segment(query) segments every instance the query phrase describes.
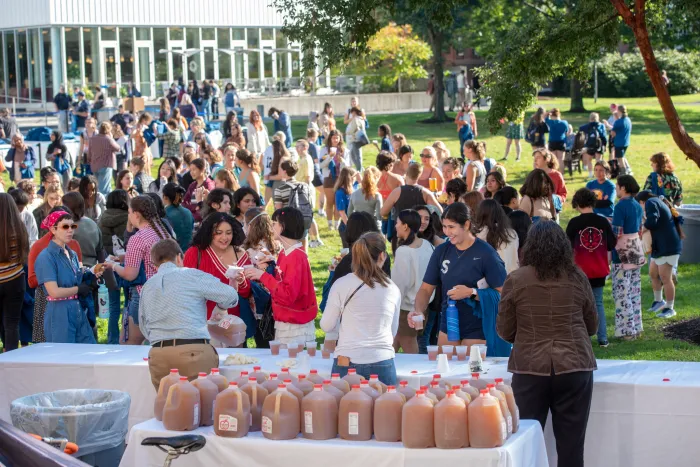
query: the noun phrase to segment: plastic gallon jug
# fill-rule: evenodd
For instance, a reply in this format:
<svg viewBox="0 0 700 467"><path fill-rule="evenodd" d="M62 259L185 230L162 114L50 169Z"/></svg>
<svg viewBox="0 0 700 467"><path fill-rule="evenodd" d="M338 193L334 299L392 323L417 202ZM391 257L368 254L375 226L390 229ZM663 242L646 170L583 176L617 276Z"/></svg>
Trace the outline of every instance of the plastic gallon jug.
<svg viewBox="0 0 700 467"><path fill-rule="evenodd" d="M491 395L495 397L499 400L500 408L506 422L508 436L512 435L513 431L513 426L512 417L508 408L507 401L504 393L499 390L495 388L495 384L489 384L487 388L488 388Z"/></svg>
<svg viewBox="0 0 700 467"><path fill-rule="evenodd" d="M482 448L492 448L502 446L506 440L507 436L507 427L501 411L499 400L490 395L488 389L484 389L480 391L480 396L473 401L468 407L468 417L469 439L471 447Z"/></svg>
<svg viewBox="0 0 700 467"><path fill-rule="evenodd" d="M246 384L248 383L249 377L249 372L244 370L240 372L240 376L236 379L237 385L238 383L239 388L241 388Z"/></svg>
<svg viewBox="0 0 700 467"><path fill-rule="evenodd" d="M284 381L287 380L291 380L292 384L295 384L298 380L298 378L290 373L288 368L281 368L281 371L278 377Z"/></svg>
<svg viewBox="0 0 700 467"><path fill-rule="evenodd" d="M487 389L488 381L481 379L479 373L472 373L472 377L470 381L469 380L470 385L477 389L479 391L484 390L482 389Z"/></svg>
<svg viewBox="0 0 700 467"><path fill-rule="evenodd" d="M158 421L162 421L163 410L168 394L170 387L180 381L180 376L177 369L171 369L169 374L161 379L154 405L154 416Z"/></svg>
<svg viewBox="0 0 700 467"><path fill-rule="evenodd" d="M210 374L207 378L209 379L217 385L219 392L221 392L228 388L229 382L225 376L221 375L218 368L212 368Z"/></svg>
<svg viewBox="0 0 700 467"><path fill-rule="evenodd" d="M200 395L198 390L188 381L187 377L181 376L180 381L170 387L165 405L163 409L163 424L166 430L177 431L191 431L198 427L200 422Z"/></svg>
<svg viewBox="0 0 700 467"><path fill-rule="evenodd" d="M470 384L469 380L464 380L460 381L462 391L466 393L470 396L471 401L473 401L477 398L479 397L479 390Z"/></svg>
<svg viewBox="0 0 700 467"><path fill-rule="evenodd" d="M468 416L467 404L461 399L455 395L454 391L448 391L445 398L436 405L434 411L434 425L435 441L436 447L443 449L458 449L470 446L469 445Z"/></svg>
<svg viewBox="0 0 700 467"><path fill-rule="evenodd" d="M302 400L303 400L304 394L301 390L296 387L290 379L285 379L283 383L287 387L288 391L297 397L299 405L300 405Z"/></svg>
<svg viewBox="0 0 700 467"><path fill-rule="evenodd" d="M265 381L262 385L268 392L269 395L276 390L283 381L278 377L277 373L270 373L269 379Z"/></svg>
<svg viewBox="0 0 700 467"><path fill-rule="evenodd" d="M338 431L338 404L335 397L329 392L324 390L322 384L315 384L312 392L305 396L302 401L301 412L301 430L304 437L308 439L319 440L324 440L336 438Z"/></svg>
<svg viewBox="0 0 700 467"><path fill-rule="evenodd" d="M253 368L253 372L248 376L254 376L259 384L261 384L266 381L268 377L266 373L262 371L260 366L254 366Z"/></svg>
<svg viewBox="0 0 700 467"><path fill-rule="evenodd" d="M402 410L406 399L403 394L399 393L394 386L388 386L387 391L383 394L375 401L374 410L374 435L377 441L386 442L396 442L401 441L402 419Z"/></svg>
<svg viewBox="0 0 700 467"><path fill-rule="evenodd" d="M359 385L353 385L352 390L345 394L341 400L339 405L338 418L338 430L340 437L347 440L366 441L372 438L373 424L373 401L371 397L361 390Z"/></svg>
<svg viewBox="0 0 700 467"><path fill-rule="evenodd" d="M511 386L507 385L503 382L503 378L496 378L495 380L497 389L504 393L507 403L512 419L513 428L512 432L515 433L518 431L519 425L519 410L515 401L514 394Z"/></svg>
<svg viewBox="0 0 700 467"><path fill-rule="evenodd" d="M424 391L425 396L431 401L434 403L432 404L437 404L438 400L437 396L433 393L429 391L429 386L422 386L421 385L420 390Z"/></svg>
<svg viewBox="0 0 700 467"><path fill-rule="evenodd" d="M219 393L218 386L212 381L208 379L206 373L199 373L199 377L191 383L196 387L200 394L200 426L213 426L213 417L214 403L216 398Z"/></svg>
<svg viewBox="0 0 700 467"><path fill-rule="evenodd" d="M434 407L431 401L423 390L419 390L414 397L403 405L402 414L402 433L401 437L404 446L408 448L426 448L435 447L434 432Z"/></svg>
<svg viewBox="0 0 700 467"><path fill-rule="evenodd" d="M324 378L323 378L318 374L318 370L314 369L311 369L307 378L312 384L323 384Z"/></svg>
<svg viewBox="0 0 700 467"><path fill-rule="evenodd" d="M369 385L369 381L365 380L360 383L360 389L372 398L373 402L380 396L380 393L375 389Z"/></svg>
<svg viewBox="0 0 700 467"><path fill-rule="evenodd" d="M249 398L247 394L239 389L236 382L231 382L228 388L218 394L215 401L214 416L214 432L219 436L233 438L238 438L246 436L249 431L251 418Z"/></svg>
<svg viewBox="0 0 700 467"><path fill-rule="evenodd" d="M302 391L305 396L312 392L314 388L314 384L310 382L304 374L298 374L298 381L295 385L298 389Z"/></svg>
<svg viewBox="0 0 700 467"><path fill-rule="evenodd" d="M429 391L436 396L437 400L440 401L445 398L446 392L440 385L439 381L433 380L430 384L430 386Z"/></svg>
<svg viewBox="0 0 700 467"><path fill-rule="evenodd" d="M338 373L334 373L331 377L331 384L341 391L345 394L347 394L350 390L350 385L345 381L341 379Z"/></svg>
<svg viewBox="0 0 700 467"><path fill-rule="evenodd" d="M454 391L455 396L463 400L467 406L471 402L471 398L469 394L463 391L462 390L460 385L454 385L451 390Z"/></svg>
<svg viewBox="0 0 700 467"><path fill-rule="evenodd" d="M299 401L296 396L288 391L287 385L281 384L276 391L266 397L263 405L262 416L262 433L266 438L276 440L286 440L296 438L299 433L300 427L300 406Z"/></svg>
<svg viewBox="0 0 700 467"><path fill-rule="evenodd" d="M387 386L378 379L378 375L370 375L369 384L372 387L381 395L387 391Z"/></svg>
<svg viewBox="0 0 700 467"><path fill-rule="evenodd" d="M267 389L258 383L256 377L251 375L248 382L240 389L248 395L250 402L250 410L252 417L250 429L251 432L256 432L261 430L262 407L265 399L268 395Z"/></svg>
<svg viewBox="0 0 700 467"><path fill-rule="evenodd" d="M356 385L362 384L361 383L365 378L362 376L357 374L356 369L352 368L349 368L346 376L345 376L341 379L345 381L351 386Z"/></svg>
<svg viewBox="0 0 700 467"><path fill-rule="evenodd" d="M409 386L407 381L400 381L398 390L397 391L404 395L407 401L413 397L415 396L415 390Z"/></svg>
<svg viewBox="0 0 700 467"><path fill-rule="evenodd" d="M324 380L323 384L324 390L334 396L336 399L337 404L339 405L342 398L342 397L346 394L335 386L331 384L331 380Z"/></svg>

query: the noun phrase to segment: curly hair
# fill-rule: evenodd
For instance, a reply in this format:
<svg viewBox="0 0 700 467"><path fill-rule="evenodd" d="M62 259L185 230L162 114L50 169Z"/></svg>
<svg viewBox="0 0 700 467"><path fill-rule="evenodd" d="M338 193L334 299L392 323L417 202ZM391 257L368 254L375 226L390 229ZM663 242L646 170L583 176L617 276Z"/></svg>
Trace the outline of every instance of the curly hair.
<svg viewBox="0 0 700 467"><path fill-rule="evenodd" d="M381 171L388 171L392 164L396 163L396 157L388 151L384 150L378 153L375 163L377 168Z"/></svg>
<svg viewBox="0 0 700 467"><path fill-rule="evenodd" d="M258 163L256 156L246 149L241 147L236 153L236 158L248 166L252 171L258 173L262 173Z"/></svg>
<svg viewBox="0 0 700 467"><path fill-rule="evenodd" d="M574 209L581 208L592 208L596 206L597 200L596 194L592 191L584 187L577 190L573 197L572 202L572 206Z"/></svg>
<svg viewBox="0 0 700 467"><path fill-rule="evenodd" d="M474 140L470 140L464 143L463 150L467 149L471 150L474 155L479 159L477 160L483 161L486 157L486 147L484 143L479 141Z"/></svg>
<svg viewBox="0 0 700 467"><path fill-rule="evenodd" d="M190 245L196 247L200 250L206 250L211 244L215 233L220 224L225 223L229 224L232 230L232 237L230 245L236 247L243 245L246 239L243 229L239 222L226 213L222 213L214 212L204 219L199 229L194 236Z"/></svg>
<svg viewBox="0 0 700 467"><path fill-rule="evenodd" d="M476 227L480 231L487 227L488 231L485 239L494 249L498 250L501 246L506 245L515 240L511 232L511 222L498 202L492 199L485 199L478 207L474 223Z"/></svg>
<svg viewBox="0 0 700 467"><path fill-rule="evenodd" d="M170 238L170 235L158 214L157 206L149 196L141 195L130 200L130 209L134 212L139 213L159 237L162 239Z"/></svg>
<svg viewBox="0 0 700 467"><path fill-rule="evenodd" d="M244 244L244 248L257 250L261 244L265 245L268 250L275 256L279 249L277 243L274 238L273 225L270 217L264 209L260 208L256 208L247 210L245 217L245 223L248 227L247 237Z"/></svg>
<svg viewBox="0 0 700 467"><path fill-rule="evenodd" d="M572 277L577 274L583 274L577 267L573 260L573 251L570 241L560 226L553 221L543 220L531 226L524 248L521 267L532 266L535 270L536 276L539 281L555 280L564 277Z"/></svg>
<svg viewBox="0 0 700 467"><path fill-rule="evenodd" d="M377 183L381 174L377 168L371 166L364 170L361 186L366 200L371 200L377 195L378 191Z"/></svg>
<svg viewBox="0 0 700 467"><path fill-rule="evenodd" d="M558 170L559 166L558 159L548 149L544 148L538 148L533 151L532 155L534 159L538 154L542 156L545 162L547 167L552 170Z"/></svg>
<svg viewBox="0 0 700 467"><path fill-rule="evenodd" d="M656 172L661 175L666 174L671 174L675 171L675 167L669 155L663 152L654 154L650 159L650 162L656 164L657 166Z"/></svg>
<svg viewBox="0 0 700 467"><path fill-rule="evenodd" d="M215 204L221 205L226 197L228 197L230 205L234 204L233 203L233 192L227 189L221 188L215 188L208 194L204 203L202 210L202 218L206 218L213 214L217 212L217 209L212 206Z"/></svg>

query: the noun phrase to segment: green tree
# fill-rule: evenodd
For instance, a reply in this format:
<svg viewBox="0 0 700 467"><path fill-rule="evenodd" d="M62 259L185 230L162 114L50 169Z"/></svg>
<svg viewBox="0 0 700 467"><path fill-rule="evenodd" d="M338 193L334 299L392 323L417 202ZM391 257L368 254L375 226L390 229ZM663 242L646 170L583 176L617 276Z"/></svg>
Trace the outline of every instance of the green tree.
<svg viewBox="0 0 700 467"><path fill-rule="evenodd" d="M644 65L676 144L686 155L700 166L700 146L690 137L681 123L667 87L663 82L652 44L651 34L663 27L669 6L677 7L692 23L700 19L700 3L695 0L635 0L629 4L624 0L543 0L537 7L541 14L532 16L527 22L509 30L489 65L480 69L482 93L493 100L488 117L489 128L494 131L500 128L500 119L515 119L535 102L538 89L544 84L559 76L568 76L573 79L584 80L588 78L590 62L615 49L620 40L620 18L631 31L635 42L644 60Z"/></svg>
<svg viewBox="0 0 700 467"><path fill-rule="evenodd" d="M346 64L352 59L368 53L368 42L380 29L387 18L394 18L398 24L410 24L419 35L426 39L432 48L435 79L436 105L433 117L434 121L446 121L447 117L444 110L444 77L442 52L448 44L456 12L465 5L465 0L379 0L372 2L352 2L332 0L271 0L274 7L284 15L283 31L289 39L300 43L303 49L311 51L303 57L305 69L314 69L316 63L323 63L325 68L331 68L340 64Z"/></svg>
<svg viewBox="0 0 700 467"><path fill-rule="evenodd" d="M399 79L411 79L424 78L428 76L425 66L432 57L432 51L429 45L414 34L410 25L398 26L393 22L378 31L368 42L368 53L353 62L351 69L354 73L368 75L365 79L365 83L377 84L382 88L389 88L394 89Z"/></svg>

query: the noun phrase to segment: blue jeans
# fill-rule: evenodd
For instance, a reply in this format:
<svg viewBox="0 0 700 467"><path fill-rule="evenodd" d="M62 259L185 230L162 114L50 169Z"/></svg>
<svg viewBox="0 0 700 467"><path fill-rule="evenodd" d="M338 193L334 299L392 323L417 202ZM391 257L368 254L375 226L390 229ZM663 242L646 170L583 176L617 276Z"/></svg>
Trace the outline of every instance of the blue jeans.
<svg viewBox="0 0 700 467"><path fill-rule="evenodd" d="M349 367L340 367L337 363L337 358L335 358L332 369L332 373L338 373L341 378L347 375L348 369L352 368L356 369L357 374L369 379L371 375L377 375L379 380L386 385L397 385L397 379L394 358L370 364L355 364L351 362Z"/></svg>
<svg viewBox="0 0 700 467"><path fill-rule="evenodd" d="M436 325L438 317L438 313L429 311L428 318L426 322L424 327L423 334L418 336L419 354L427 354L427 346L431 344L429 342L433 327Z"/></svg>
<svg viewBox="0 0 700 467"><path fill-rule="evenodd" d="M207 122L211 119L211 99L203 99L202 104L202 112L204 115L204 121Z"/></svg>
<svg viewBox="0 0 700 467"><path fill-rule="evenodd" d="M111 345L119 345L119 321L122 311L120 301L121 294L120 293L123 289L125 300L125 306L128 306L129 288L125 287L122 289L108 290L110 303L109 309L110 313L108 323L108 339L107 343Z"/></svg>
<svg viewBox="0 0 700 467"><path fill-rule="evenodd" d="M604 287L596 287L592 289L594 295L598 317L598 324L597 339L599 343L608 342L606 331L606 320L604 307L603 302L603 295Z"/></svg>
<svg viewBox="0 0 700 467"><path fill-rule="evenodd" d="M96 174L97 181L98 183L97 190L106 197L108 196L111 191L112 174L113 170L111 167L107 167L98 170Z"/></svg>

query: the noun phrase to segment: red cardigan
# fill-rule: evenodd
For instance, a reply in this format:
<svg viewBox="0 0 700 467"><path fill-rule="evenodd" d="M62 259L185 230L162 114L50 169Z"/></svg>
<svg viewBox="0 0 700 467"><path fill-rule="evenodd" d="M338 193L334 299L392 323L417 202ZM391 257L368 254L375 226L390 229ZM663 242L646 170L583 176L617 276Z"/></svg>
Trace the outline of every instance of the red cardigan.
<svg viewBox="0 0 700 467"><path fill-rule="evenodd" d="M198 257L198 247L192 246L186 251L183 262L185 267L196 269L210 274L217 278L224 284L229 284L229 279L224 275L228 267L222 264L214 252L209 248L201 252L201 258L199 262L199 267L197 267ZM245 280L243 284L238 286L238 292L239 298L247 299L251 294L251 288L249 280ZM238 258L236 265L241 267L247 264L252 264L246 252ZM216 304L215 302L207 301L207 319L209 319ZM240 316L239 304L227 310L229 315Z"/></svg>
<svg viewBox="0 0 700 467"><path fill-rule="evenodd" d="M275 321L296 324L305 324L316 319L318 308L310 266L308 258L298 242L287 255L287 249L279 253L275 275L271 275L266 272L261 276L260 282L270 291L272 302L272 308Z"/></svg>
<svg viewBox="0 0 700 467"><path fill-rule="evenodd" d="M548 174L554 185L555 189L555 194L561 198L562 204L565 202L568 194L565 182L562 174L556 170L553 170Z"/></svg>

